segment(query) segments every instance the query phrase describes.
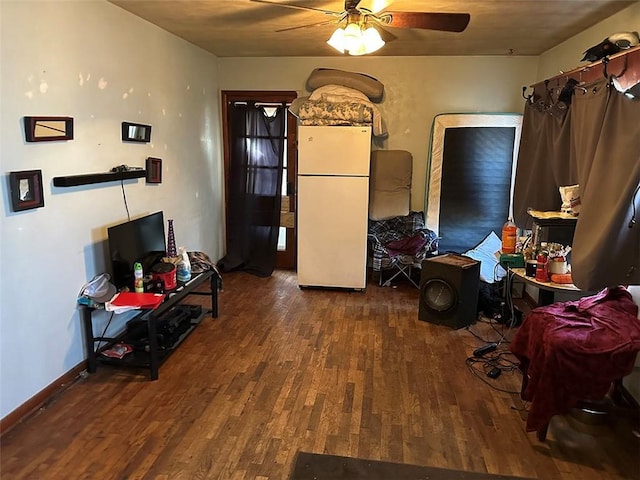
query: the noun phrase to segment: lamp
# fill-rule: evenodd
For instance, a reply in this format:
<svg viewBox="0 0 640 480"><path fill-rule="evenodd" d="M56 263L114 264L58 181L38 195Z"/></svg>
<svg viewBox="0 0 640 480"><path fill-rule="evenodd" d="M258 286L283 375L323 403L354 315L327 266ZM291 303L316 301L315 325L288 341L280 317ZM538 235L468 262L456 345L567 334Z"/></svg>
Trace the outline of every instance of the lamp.
<svg viewBox="0 0 640 480"><path fill-rule="evenodd" d="M365 28L367 24L362 24L358 22L349 22L344 28L340 27L335 31L327 42L331 46L342 53L347 53L351 55L362 55L371 53L380 49L385 43L382 39L378 31L373 27Z"/></svg>

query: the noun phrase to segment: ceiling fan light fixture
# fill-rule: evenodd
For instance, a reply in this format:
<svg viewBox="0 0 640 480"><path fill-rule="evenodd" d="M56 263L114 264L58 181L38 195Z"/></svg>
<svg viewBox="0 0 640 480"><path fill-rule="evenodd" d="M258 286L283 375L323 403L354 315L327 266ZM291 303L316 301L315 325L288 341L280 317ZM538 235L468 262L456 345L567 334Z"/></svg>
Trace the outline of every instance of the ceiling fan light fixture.
<svg viewBox="0 0 640 480"><path fill-rule="evenodd" d="M365 48L365 54L373 53L381 48L385 45L385 41L381 37L378 31L374 27L370 27L363 31L362 38L362 42Z"/></svg>
<svg viewBox="0 0 640 480"><path fill-rule="evenodd" d="M357 56L372 53L380 49L385 43L382 39L378 31L374 27L369 27L363 30L363 27L357 23L350 23L344 28L340 28L336 29L330 38L327 43L341 53L346 53Z"/></svg>
<svg viewBox="0 0 640 480"><path fill-rule="evenodd" d="M346 51L350 53L356 51L360 49L362 44L362 33L361 29L359 25L355 23L348 23L344 30L344 46Z"/></svg>
<svg viewBox="0 0 640 480"><path fill-rule="evenodd" d="M334 48L341 53L345 53L345 46L344 33L345 33L343 28L337 28L327 42L327 44Z"/></svg>

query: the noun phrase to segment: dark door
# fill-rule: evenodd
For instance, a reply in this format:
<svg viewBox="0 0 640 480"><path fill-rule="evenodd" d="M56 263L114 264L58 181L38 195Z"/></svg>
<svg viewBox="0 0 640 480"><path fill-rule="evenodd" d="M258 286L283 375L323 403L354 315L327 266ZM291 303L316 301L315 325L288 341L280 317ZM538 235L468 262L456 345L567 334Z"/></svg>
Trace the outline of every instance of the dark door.
<svg viewBox="0 0 640 480"><path fill-rule="evenodd" d="M280 231L276 261L276 268L285 269L294 269L296 265L296 248L295 207L296 203L295 186L297 157L296 156L296 118L288 112L286 131L283 177L282 205L280 219ZM271 104L280 105L284 102L289 105L297 96L296 92L288 91L228 91L222 91L223 142L225 186L228 187L229 177L229 168L230 142L234 139L230 139L230 131L228 123L229 106L237 102L246 102L250 101L260 103L267 112ZM228 219L228 207L225 202L225 207Z"/></svg>

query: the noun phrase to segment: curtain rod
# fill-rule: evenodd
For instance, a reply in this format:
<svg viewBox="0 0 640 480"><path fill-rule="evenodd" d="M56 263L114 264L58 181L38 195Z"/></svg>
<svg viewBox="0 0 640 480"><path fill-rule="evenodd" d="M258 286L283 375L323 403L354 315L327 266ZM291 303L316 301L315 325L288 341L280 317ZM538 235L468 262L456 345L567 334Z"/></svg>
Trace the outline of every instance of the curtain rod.
<svg viewBox="0 0 640 480"><path fill-rule="evenodd" d="M283 104L287 106L291 104L292 103L284 101L282 102L255 102L254 105L262 107L262 106L267 107L275 107L282 106ZM231 101L233 102L228 102L234 105L246 105L250 102L246 101Z"/></svg>
<svg viewBox="0 0 640 480"><path fill-rule="evenodd" d="M608 76L615 76L623 89L627 89L640 82L640 46L635 47L612 55L600 60L551 77L545 80L534 83L531 87L535 90L541 88L545 88L552 82L557 83L553 86L560 86L571 78L581 82L589 83L600 78L605 78L605 71Z"/></svg>

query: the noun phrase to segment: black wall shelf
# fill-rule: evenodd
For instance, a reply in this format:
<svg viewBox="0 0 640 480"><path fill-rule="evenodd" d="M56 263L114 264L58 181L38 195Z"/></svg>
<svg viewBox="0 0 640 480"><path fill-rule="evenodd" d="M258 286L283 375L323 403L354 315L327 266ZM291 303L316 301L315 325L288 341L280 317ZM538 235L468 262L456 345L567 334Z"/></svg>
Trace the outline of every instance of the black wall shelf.
<svg viewBox="0 0 640 480"><path fill-rule="evenodd" d="M57 187L68 187L91 184L100 183L130 179L141 178L146 176L146 170L133 170L118 172L95 173L66 176L56 177L53 178L53 185Z"/></svg>

